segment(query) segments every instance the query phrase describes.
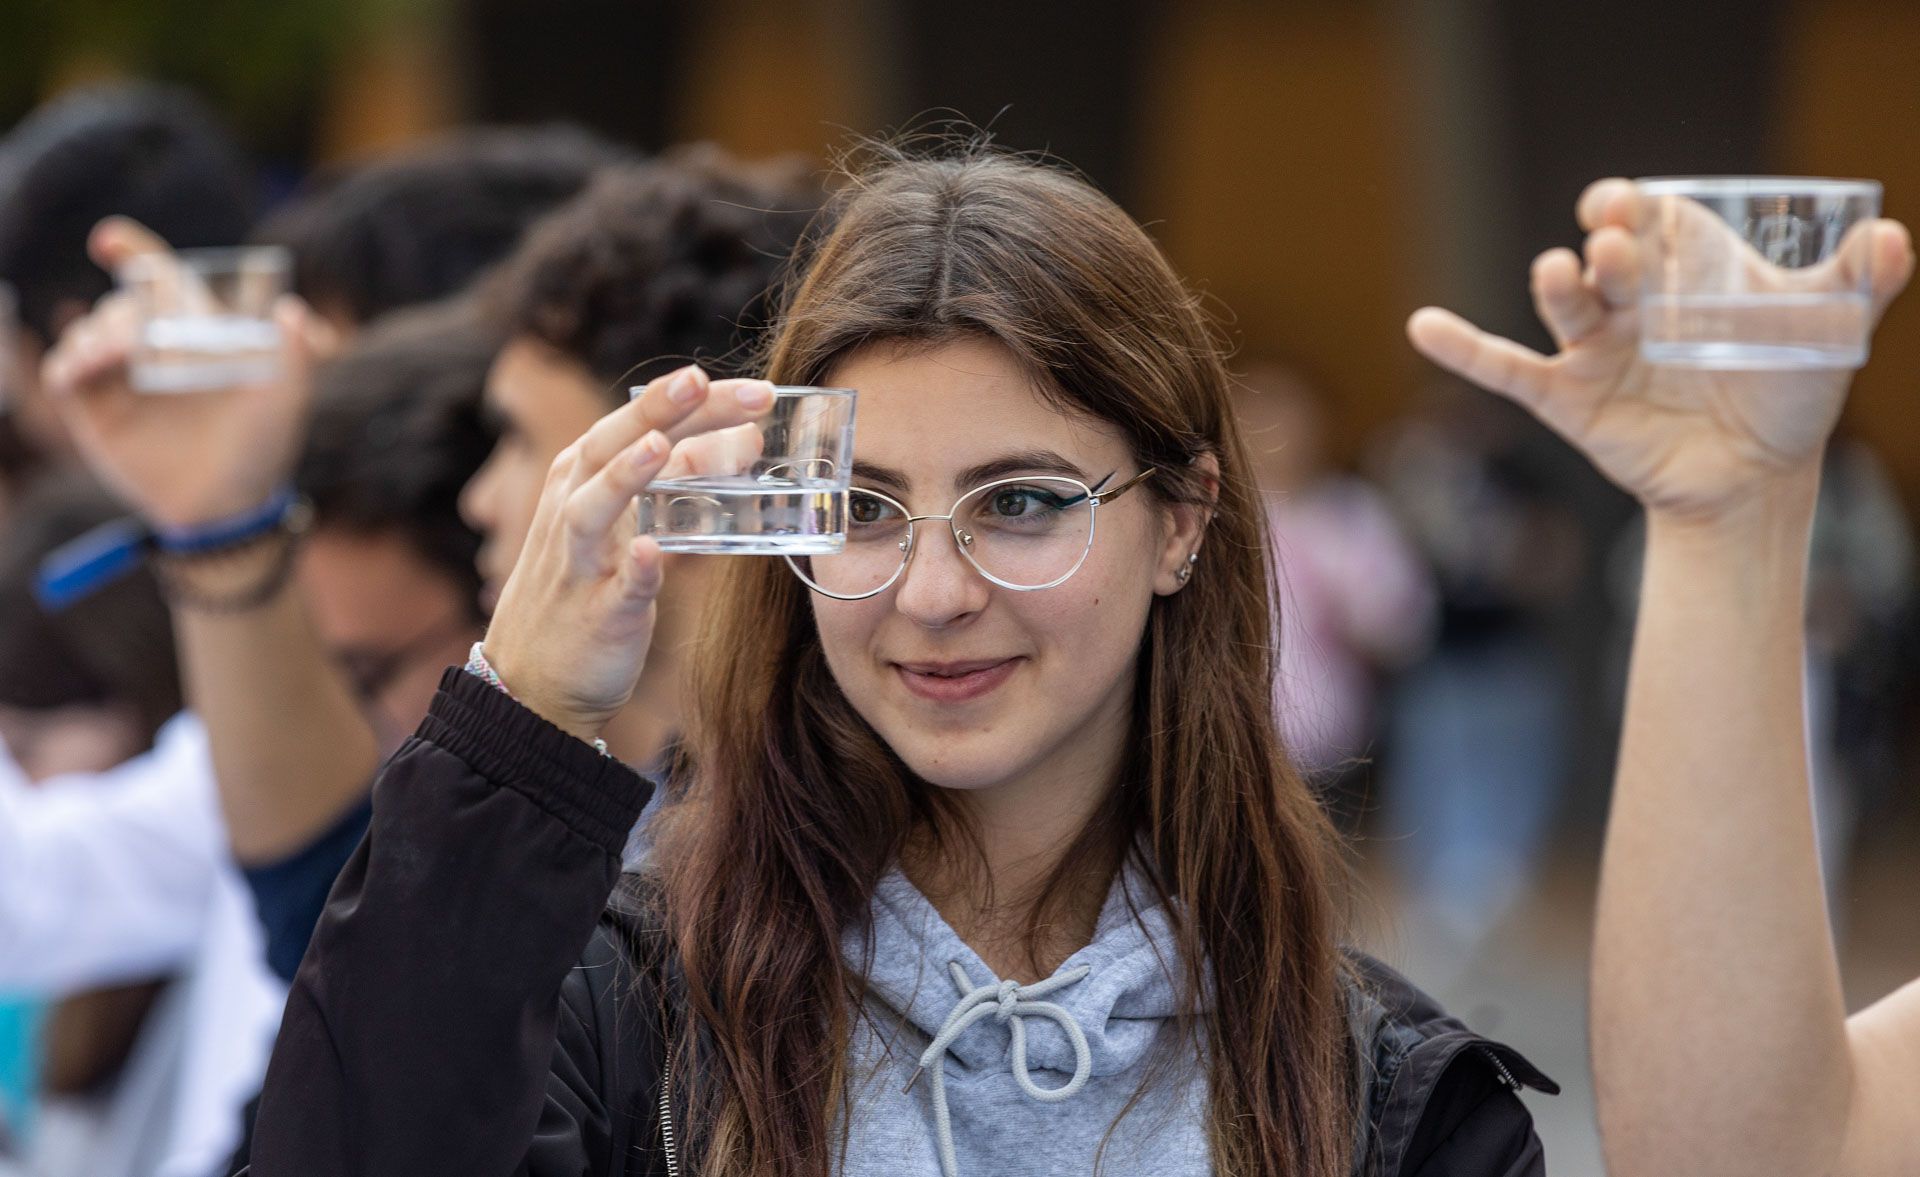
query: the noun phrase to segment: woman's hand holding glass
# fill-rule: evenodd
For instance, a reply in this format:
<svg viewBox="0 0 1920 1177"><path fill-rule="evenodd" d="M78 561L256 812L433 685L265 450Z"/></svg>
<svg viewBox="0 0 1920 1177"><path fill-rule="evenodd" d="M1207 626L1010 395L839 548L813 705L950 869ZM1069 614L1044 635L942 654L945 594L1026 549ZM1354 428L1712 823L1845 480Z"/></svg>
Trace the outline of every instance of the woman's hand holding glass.
<svg viewBox="0 0 1920 1177"><path fill-rule="evenodd" d="M655 479L734 474L750 465L758 450L758 431L751 423L772 407L774 386L762 380L711 380L698 367L687 367L651 382L642 394L605 416L557 457L550 469L525 547L501 593L483 648L490 663L516 698L549 721L583 739L593 740L631 697L647 657L663 575L663 554L654 538L636 534L636 496Z"/></svg>
<svg viewBox="0 0 1920 1177"><path fill-rule="evenodd" d="M1486 332L1445 310L1427 307L1412 315L1407 330L1416 347L1439 365L1518 402L1587 455L1607 476L1653 511L1679 518L1712 519L1770 489L1817 471L1820 453L1839 415L1852 374L1849 370L1717 371L1650 365L1639 354L1639 312L1643 253L1636 234L1650 205L1634 183L1614 178L1593 184L1580 198L1577 217L1588 232L1583 256L1563 247L1542 253L1532 267L1534 305L1560 348L1552 358ZM1877 219L1856 225L1829 263L1803 271L1773 268L1705 208L1694 206L1701 249L1727 249L1731 241L1748 253L1753 289L1810 292L1854 289L1862 268L1871 276L1871 321L1875 322L1914 271L1914 254L1906 228L1895 222Z"/></svg>

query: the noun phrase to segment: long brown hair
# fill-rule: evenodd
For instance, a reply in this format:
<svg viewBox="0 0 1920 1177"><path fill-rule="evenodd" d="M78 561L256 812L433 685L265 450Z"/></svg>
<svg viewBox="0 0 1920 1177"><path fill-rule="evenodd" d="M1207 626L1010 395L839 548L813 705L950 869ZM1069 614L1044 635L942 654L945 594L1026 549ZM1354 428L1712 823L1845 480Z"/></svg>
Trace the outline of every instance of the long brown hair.
<svg viewBox="0 0 1920 1177"><path fill-rule="evenodd" d="M1218 497L1198 573L1179 593L1153 601L1138 663L1132 743L1104 814L1081 839L1133 845L1175 922L1185 1026L1198 1035L1209 1073L1211 1147L1216 1172L1330 1177L1347 1172L1353 1139L1352 1066L1341 978L1338 846L1325 815L1280 748L1271 706L1274 640L1271 564L1262 513L1229 406L1229 375L1211 322L1144 231L1088 183L1053 167L969 145L930 157L881 148L847 179L798 253L768 350L768 376L781 383L819 383L851 350L877 342L930 345L967 336L997 340L1022 361L1059 408L1118 427L1138 460L1162 471L1144 486L1163 503L1209 504L1202 455L1219 462ZM847 1086L844 1059L862 980L839 956L842 929L864 925L873 888L910 839L941 818L939 791L917 781L841 694L828 670L803 586L777 561L736 561L717 590L693 666L685 802L665 815L656 859L665 928L686 976L689 1013L675 1057L701 1047L690 1105L706 1173L820 1177L830 1171Z"/></svg>

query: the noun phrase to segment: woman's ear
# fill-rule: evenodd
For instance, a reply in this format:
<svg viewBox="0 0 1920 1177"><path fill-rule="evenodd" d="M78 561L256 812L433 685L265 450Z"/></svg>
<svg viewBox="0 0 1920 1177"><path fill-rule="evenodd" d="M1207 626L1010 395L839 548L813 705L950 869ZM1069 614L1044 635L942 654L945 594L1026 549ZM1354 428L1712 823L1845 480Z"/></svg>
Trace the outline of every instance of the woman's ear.
<svg viewBox="0 0 1920 1177"><path fill-rule="evenodd" d="M1180 591L1203 566L1200 552L1218 500L1220 473L1219 462L1213 454L1207 453L1194 460L1191 470L1203 489L1203 502L1174 504L1169 511L1169 524L1156 569L1154 588L1156 594L1166 596Z"/></svg>

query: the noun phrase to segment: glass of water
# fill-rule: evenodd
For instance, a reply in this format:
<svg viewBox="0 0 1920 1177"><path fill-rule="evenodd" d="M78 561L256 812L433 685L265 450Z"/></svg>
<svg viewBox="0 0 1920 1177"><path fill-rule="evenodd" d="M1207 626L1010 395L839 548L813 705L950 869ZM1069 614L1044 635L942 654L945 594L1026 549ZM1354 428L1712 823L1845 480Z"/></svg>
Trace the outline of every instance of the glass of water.
<svg viewBox="0 0 1920 1177"><path fill-rule="evenodd" d="M655 537L664 551L709 554L824 555L842 552L847 532L847 502L853 450L855 390L776 385L773 408L749 428L757 430L758 452L736 473L695 475L653 481L639 498L639 532Z"/></svg>
<svg viewBox="0 0 1920 1177"><path fill-rule="evenodd" d="M1842 270L1837 256L1850 234L1879 215L1882 186L1872 181L1784 177L1675 177L1638 180L1645 205L1640 233L1644 271L1640 307L1642 356L1651 363L1690 368L1750 370L1851 369L1864 365L1868 353L1871 277L1863 264L1854 273Z"/></svg>
<svg viewBox="0 0 1920 1177"><path fill-rule="evenodd" d="M281 332L273 317L274 304L289 290L290 253L281 247L244 247L225 249L199 249L137 256L121 267L116 279L135 301L142 325L130 363L131 385L139 391L165 393L200 391L268 381L280 374Z"/></svg>

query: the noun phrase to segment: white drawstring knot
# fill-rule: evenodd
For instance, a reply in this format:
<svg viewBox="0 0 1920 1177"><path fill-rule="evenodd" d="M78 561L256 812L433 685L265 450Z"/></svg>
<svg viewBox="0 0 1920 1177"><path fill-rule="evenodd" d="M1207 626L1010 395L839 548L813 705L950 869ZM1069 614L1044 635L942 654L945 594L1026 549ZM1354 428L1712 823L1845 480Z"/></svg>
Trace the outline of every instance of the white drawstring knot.
<svg viewBox="0 0 1920 1177"><path fill-rule="evenodd" d="M990 1015L1009 1027L1013 1076L1025 1094L1040 1102L1058 1102L1079 1093L1091 1076L1091 1056L1085 1034L1070 1012L1056 1003L1034 1000L1085 978L1091 969L1082 965L1026 987L1008 979L975 988L959 962L950 962L949 968L959 999L942 1027L920 1059L913 1081L925 1070L931 1069L931 1094L935 1114L937 1142L944 1177L959 1177L944 1082L943 1058L953 1042L975 1023ZM1025 1017L1046 1017L1058 1024L1069 1040L1075 1055L1074 1069L1068 1081L1058 1088L1041 1088L1033 1082L1027 1065Z"/></svg>

